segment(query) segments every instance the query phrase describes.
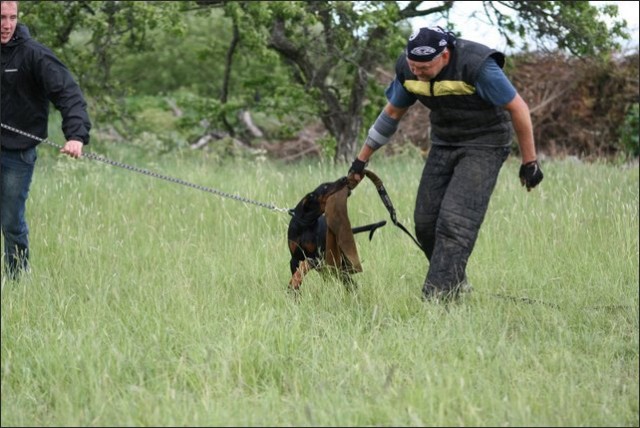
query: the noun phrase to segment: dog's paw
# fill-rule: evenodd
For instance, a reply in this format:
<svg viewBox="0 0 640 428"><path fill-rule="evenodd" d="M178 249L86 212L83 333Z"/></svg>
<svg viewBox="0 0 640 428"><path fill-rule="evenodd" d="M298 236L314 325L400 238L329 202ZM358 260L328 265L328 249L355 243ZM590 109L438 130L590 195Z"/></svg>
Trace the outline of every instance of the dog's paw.
<svg viewBox="0 0 640 428"><path fill-rule="evenodd" d="M288 285L288 289L292 291L299 291L302 281L294 274L290 280Z"/></svg>

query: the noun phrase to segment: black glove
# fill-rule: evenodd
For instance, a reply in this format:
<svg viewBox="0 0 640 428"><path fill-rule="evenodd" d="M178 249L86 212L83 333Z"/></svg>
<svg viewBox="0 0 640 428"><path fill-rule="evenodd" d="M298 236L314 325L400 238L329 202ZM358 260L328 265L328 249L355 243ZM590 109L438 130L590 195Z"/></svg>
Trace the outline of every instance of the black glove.
<svg viewBox="0 0 640 428"><path fill-rule="evenodd" d="M361 159L355 158L350 167L349 172L348 170L348 175L355 174L362 176L364 175L364 170L367 164L368 163L360 160Z"/></svg>
<svg viewBox="0 0 640 428"><path fill-rule="evenodd" d="M368 163L360 160L356 157L352 163L348 171L347 177L348 181L348 187L353 190L364 176L364 170L367 164ZM354 175L359 175L360 179L355 179Z"/></svg>
<svg viewBox="0 0 640 428"><path fill-rule="evenodd" d="M522 165L521 166L519 172L519 176L521 184L526 187L528 191L535 187L542 181L544 176L540 168L540 166L537 160L535 160Z"/></svg>

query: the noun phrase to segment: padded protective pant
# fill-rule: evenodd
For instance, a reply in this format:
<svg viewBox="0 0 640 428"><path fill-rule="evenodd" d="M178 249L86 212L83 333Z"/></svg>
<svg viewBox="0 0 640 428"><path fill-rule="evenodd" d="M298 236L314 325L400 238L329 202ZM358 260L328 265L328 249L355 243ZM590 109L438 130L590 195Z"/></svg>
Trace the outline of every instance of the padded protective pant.
<svg viewBox="0 0 640 428"><path fill-rule="evenodd" d="M457 290L458 286L466 280L466 265L473 249L501 168L510 151L508 147L496 148L452 147L432 146L423 170L417 196L414 217L417 238L422 246L429 261L429 266L422 292L428 295L435 291L440 292L449 292Z"/></svg>

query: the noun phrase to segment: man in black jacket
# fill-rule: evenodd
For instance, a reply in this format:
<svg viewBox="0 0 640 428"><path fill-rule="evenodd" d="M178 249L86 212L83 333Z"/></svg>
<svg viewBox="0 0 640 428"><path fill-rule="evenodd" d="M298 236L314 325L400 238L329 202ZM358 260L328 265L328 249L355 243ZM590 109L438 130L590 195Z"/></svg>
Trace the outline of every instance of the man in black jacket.
<svg viewBox="0 0 640 428"><path fill-rule="evenodd" d="M1 1L1 24L0 29L2 78L1 83L1 120L3 124L43 139L47 137L49 106L50 101L62 115L62 130L67 140L61 152L77 159L82 155L83 145L88 144L91 125L82 92L65 65L46 47L32 39L26 26L18 23L18 1ZM40 141L2 128L0 135L1 149L0 154L0 223L5 245L4 252L5 272L12 278L17 278L21 271L27 270L29 265L29 251L28 228L25 216L26 203L37 157L36 148Z"/></svg>
<svg viewBox="0 0 640 428"><path fill-rule="evenodd" d="M354 187L362 178L365 166L374 152L388 142L408 108L418 100L430 110L431 140L432 145L420 180L414 214L416 235L429 261L429 267L422 291L425 298L449 298L468 288L466 269L468 259L473 249L501 168L509 154L514 130L519 144L522 163L518 177L528 191L537 186L544 177L537 160L529 108L501 69L506 61L502 53L481 44L455 37L442 29L421 28L410 36L406 49L397 60L395 77L386 92L388 102L369 131L367 138L349 170L350 186Z"/></svg>

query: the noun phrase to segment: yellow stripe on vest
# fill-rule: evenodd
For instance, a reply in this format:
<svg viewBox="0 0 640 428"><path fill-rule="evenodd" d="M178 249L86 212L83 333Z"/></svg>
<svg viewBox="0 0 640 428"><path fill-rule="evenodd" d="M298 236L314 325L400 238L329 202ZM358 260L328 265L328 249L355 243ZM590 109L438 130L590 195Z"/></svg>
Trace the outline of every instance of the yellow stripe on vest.
<svg viewBox="0 0 640 428"><path fill-rule="evenodd" d="M475 87L462 81L439 81L434 83L434 94L431 94L431 87L430 82L426 82L413 80L406 80L404 83L404 87L410 92L418 95L429 96L461 95L471 95L475 93Z"/></svg>

